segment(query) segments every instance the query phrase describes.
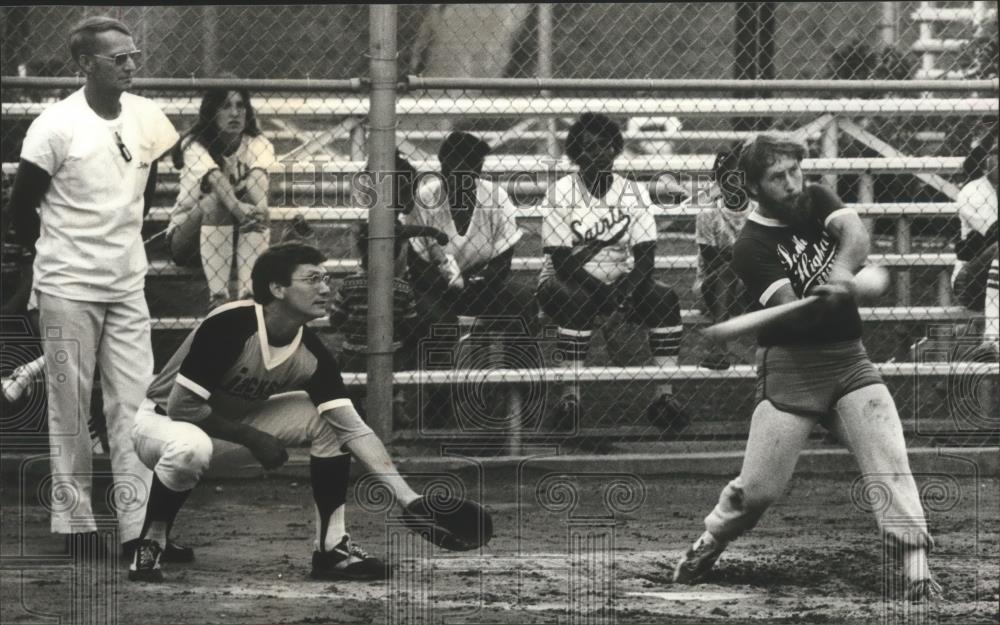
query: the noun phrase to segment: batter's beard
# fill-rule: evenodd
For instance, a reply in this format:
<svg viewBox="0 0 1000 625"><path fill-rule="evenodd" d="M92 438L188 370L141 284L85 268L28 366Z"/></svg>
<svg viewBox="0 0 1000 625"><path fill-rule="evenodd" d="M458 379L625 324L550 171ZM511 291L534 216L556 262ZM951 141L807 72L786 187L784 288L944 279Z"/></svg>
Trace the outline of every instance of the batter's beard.
<svg viewBox="0 0 1000 625"><path fill-rule="evenodd" d="M801 227L809 223L810 216L804 201L805 196L803 192L792 196L788 197L780 201L768 200L768 205L770 212L774 215L782 222L793 227Z"/></svg>

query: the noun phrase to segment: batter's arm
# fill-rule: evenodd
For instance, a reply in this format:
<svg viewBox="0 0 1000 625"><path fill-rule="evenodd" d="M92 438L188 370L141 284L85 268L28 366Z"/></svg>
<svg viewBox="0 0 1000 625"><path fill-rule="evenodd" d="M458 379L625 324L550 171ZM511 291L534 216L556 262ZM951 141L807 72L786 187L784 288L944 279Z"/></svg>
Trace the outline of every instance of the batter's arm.
<svg viewBox="0 0 1000 625"><path fill-rule="evenodd" d="M830 274L829 282L841 282L850 283L855 273L863 267L870 251L870 237L868 231L859 215L853 210L846 209L835 212L828 217L825 224L826 229L837 243L836 252Z"/></svg>

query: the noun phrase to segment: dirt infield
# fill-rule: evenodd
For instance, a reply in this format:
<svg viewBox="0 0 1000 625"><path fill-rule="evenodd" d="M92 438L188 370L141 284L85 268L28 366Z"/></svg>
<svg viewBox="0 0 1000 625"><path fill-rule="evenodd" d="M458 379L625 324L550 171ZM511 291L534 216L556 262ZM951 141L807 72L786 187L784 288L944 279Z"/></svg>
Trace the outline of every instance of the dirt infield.
<svg viewBox="0 0 1000 625"><path fill-rule="evenodd" d="M458 554L436 551L387 519L379 491L363 478L354 489L347 519L354 538L373 553L385 555L390 543L400 571L391 583L321 583L308 579L313 518L308 481L293 475L273 475L263 480L217 481L200 484L179 517L175 536L198 551L196 563L167 566L164 585L141 585L128 582L120 566L111 582L101 582L108 567L76 563L60 555L48 532L48 511L32 501L35 488L4 487L2 517L2 623L76 622L133 624L202 623L605 623L783 622L788 623L998 623L999 480L976 477L975 467L957 462L955 471L918 476L937 546L931 562L947 598L927 613L889 598L899 581L898 571L883 563L883 550L870 509L881 509L878 490L864 489L850 477L799 477L754 531L732 545L704 585L677 587L670 582L672 564L698 532L725 479L685 476L639 476L626 473L558 474L535 469L528 463L516 469L481 473L473 466L456 474L414 477L415 482L464 488L468 496L482 499L495 517L496 537L482 553Z"/></svg>

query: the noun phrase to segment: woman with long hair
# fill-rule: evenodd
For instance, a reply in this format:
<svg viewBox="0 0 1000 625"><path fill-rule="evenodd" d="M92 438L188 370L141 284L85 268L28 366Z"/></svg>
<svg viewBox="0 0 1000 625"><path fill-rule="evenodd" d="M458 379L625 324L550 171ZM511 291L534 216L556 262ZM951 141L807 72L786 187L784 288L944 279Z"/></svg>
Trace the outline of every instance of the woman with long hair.
<svg viewBox="0 0 1000 625"><path fill-rule="evenodd" d="M270 230L268 208L269 179L267 170L275 161L273 145L261 134L247 90L212 89L202 99L197 122L176 145L172 154L175 166L180 170L180 187L167 236L173 260L180 265L196 264L199 256L208 284L211 309L229 300L229 281L234 257L237 266L238 298L249 297L252 292L250 273L255 260L270 244Z"/></svg>

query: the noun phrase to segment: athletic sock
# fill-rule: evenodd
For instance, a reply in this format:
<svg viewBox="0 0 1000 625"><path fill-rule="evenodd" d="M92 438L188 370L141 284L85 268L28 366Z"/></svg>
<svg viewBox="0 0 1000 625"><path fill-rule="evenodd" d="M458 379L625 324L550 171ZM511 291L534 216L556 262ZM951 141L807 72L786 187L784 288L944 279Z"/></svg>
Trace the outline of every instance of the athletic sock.
<svg viewBox="0 0 1000 625"><path fill-rule="evenodd" d="M270 241L270 228L262 231L240 232L238 234L236 249L238 282L239 286L239 296L243 297L252 293L251 271L258 257L268 248Z"/></svg>
<svg viewBox="0 0 1000 625"><path fill-rule="evenodd" d="M557 346L556 357L558 366L575 370L583 366L592 336L592 330L576 330L560 327L557 331ZM562 397L572 396L579 399L580 395L579 383L575 380L564 382Z"/></svg>
<svg viewBox="0 0 1000 625"><path fill-rule="evenodd" d="M147 507L146 517L140 537L158 542L164 548L166 544L168 530L192 489L175 491L164 485L154 470Z"/></svg>
<svg viewBox="0 0 1000 625"><path fill-rule="evenodd" d="M201 229L200 244L200 252L210 297L221 294L228 297L228 287L234 250L233 241L234 228L230 226L221 226L203 225Z"/></svg>
<svg viewBox="0 0 1000 625"><path fill-rule="evenodd" d="M350 470L351 456L347 454L330 457L310 456L310 476L317 518L317 532L315 545L316 551L322 552L337 545L346 533L344 514L344 505L346 501Z"/></svg>
<svg viewBox="0 0 1000 625"><path fill-rule="evenodd" d="M683 325L666 327L650 328L649 333L649 343L654 363L657 367L662 369L667 368L672 369L677 367L681 340L683 332ZM672 386L668 381L657 385L657 395L672 394L673 390Z"/></svg>

